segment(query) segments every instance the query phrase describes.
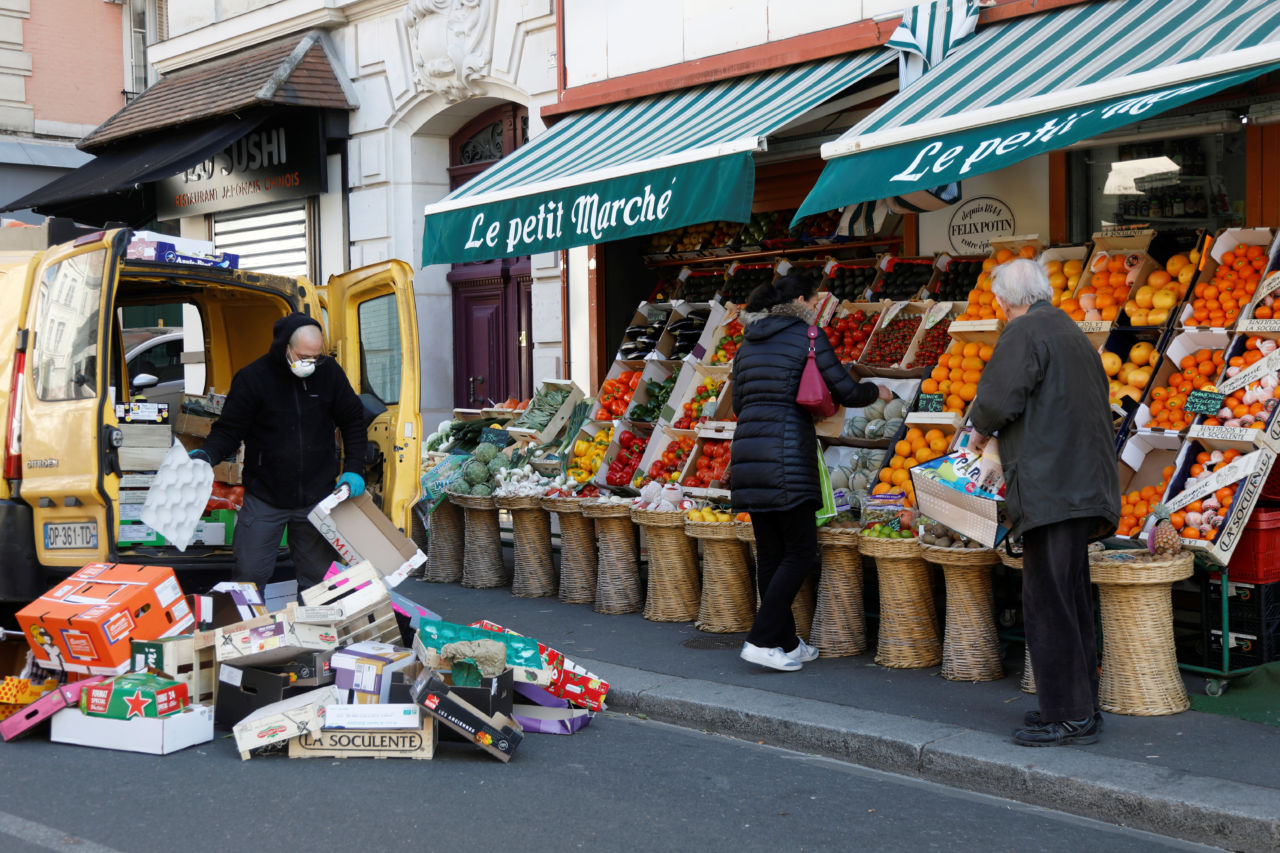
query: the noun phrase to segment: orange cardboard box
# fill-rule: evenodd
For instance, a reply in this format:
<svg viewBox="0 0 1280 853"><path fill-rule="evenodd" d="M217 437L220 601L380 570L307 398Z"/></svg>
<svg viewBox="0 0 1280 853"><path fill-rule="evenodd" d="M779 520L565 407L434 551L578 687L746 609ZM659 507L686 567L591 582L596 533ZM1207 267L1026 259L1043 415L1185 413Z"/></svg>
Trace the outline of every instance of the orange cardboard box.
<svg viewBox="0 0 1280 853"><path fill-rule="evenodd" d="M18 612L17 620L33 652L35 663L46 668L99 675L117 675L130 670L132 639L153 640L181 634L191 628L195 621L171 567L100 563L89 563Z"/></svg>

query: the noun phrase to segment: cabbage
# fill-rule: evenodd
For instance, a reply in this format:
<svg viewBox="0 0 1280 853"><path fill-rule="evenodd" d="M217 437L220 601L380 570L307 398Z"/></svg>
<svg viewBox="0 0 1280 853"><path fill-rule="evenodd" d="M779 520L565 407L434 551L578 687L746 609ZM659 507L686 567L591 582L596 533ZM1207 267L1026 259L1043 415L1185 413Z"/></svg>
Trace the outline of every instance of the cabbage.
<svg viewBox="0 0 1280 853"><path fill-rule="evenodd" d="M483 463L488 463L498 456L498 448L492 444L485 442L481 442L473 452L473 457Z"/></svg>
<svg viewBox="0 0 1280 853"><path fill-rule="evenodd" d="M484 463L478 460L473 459L465 464L462 471L463 477L466 482L471 485L476 485L486 482L489 478L489 473L488 469Z"/></svg>

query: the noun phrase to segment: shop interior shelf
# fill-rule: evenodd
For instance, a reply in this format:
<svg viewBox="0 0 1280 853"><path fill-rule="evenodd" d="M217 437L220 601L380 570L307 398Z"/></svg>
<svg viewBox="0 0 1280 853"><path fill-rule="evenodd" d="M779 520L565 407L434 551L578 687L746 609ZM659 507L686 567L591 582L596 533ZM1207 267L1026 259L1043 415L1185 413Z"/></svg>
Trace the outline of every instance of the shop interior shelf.
<svg viewBox="0 0 1280 853"><path fill-rule="evenodd" d="M652 267L678 266L693 266L701 264L723 264L734 261L745 261L754 259L811 254L833 254L849 248L900 245L903 239L900 235L848 241L836 244L818 245L711 256L703 258L685 259L674 258L654 261L647 264Z"/></svg>

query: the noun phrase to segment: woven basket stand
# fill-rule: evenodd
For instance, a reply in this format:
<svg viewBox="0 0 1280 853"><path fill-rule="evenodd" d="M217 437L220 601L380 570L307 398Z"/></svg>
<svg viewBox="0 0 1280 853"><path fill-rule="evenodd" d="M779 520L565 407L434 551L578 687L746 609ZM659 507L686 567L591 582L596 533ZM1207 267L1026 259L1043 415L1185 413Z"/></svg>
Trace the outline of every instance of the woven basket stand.
<svg viewBox="0 0 1280 853"><path fill-rule="evenodd" d="M583 514L586 518L594 520L599 541L599 558L594 611L612 615L636 612L642 610L642 594L639 578L639 565L635 526L631 519L629 504L588 500L583 503Z"/></svg>
<svg viewBox="0 0 1280 853"><path fill-rule="evenodd" d="M684 532L684 513L677 511L656 511L632 507L631 519L645 531L647 541L649 565L647 590L643 614L645 619L658 622L689 622L696 618L701 594L696 544Z"/></svg>
<svg viewBox="0 0 1280 853"><path fill-rule="evenodd" d="M946 613L941 674L945 679L971 682L997 680L1004 676L994 614L991 569L1000 560L992 549L964 549L935 547L921 544L921 553L926 560L941 565L945 577Z"/></svg>
<svg viewBox="0 0 1280 853"><path fill-rule="evenodd" d="M863 556L870 556L875 559L880 591L880 622L875 663L892 668L925 668L938 665L943 657L931 587L931 572L921 555L918 539L882 539L860 535L859 549Z"/></svg>
<svg viewBox="0 0 1280 853"><path fill-rule="evenodd" d="M462 510L450 500L446 499L439 503L429 517L429 533L427 559L423 575L425 581L439 583L456 583L462 579L464 554L464 519Z"/></svg>
<svg viewBox="0 0 1280 853"><path fill-rule="evenodd" d="M551 545L550 515L542 508L541 498L537 496L495 497L497 507L510 511L512 519L514 552L514 566L512 582L512 594L517 597L532 598L554 596L557 590L557 580Z"/></svg>
<svg viewBox="0 0 1280 853"><path fill-rule="evenodd" d="M867 648L865 607L863 597L863 572L857 530L821 527L818 532L822 568L816 592L816 606L809 642L818 648L821 657L837 657L863 654Z"/></svg>
<svg viewBox="0 0 1280 853"><path fill-rule="evenodd" d="M584 517L582 511L583 498L544 497L541 501L543 508L558 515L561 541L561 558L559 592L559 601L569 604L594 604L596 594L597 560L595 522Z"/></svg>
<svg viewBox="0 0 1280 853"><path fill-rule="evenodd" d="M745 545L738 537L736 526L733 522L703 522L685 521L685 530L689 536L701 540L703 577L702 590L696 623L697 629L709 633L734 633L750 631L755 615L753 583L748 569Z"/></svg>
<svg viewBox="0 0 1280 853"><path fill-rule="evenodd" d="M511 579L503 560L497 508L492 497L463 496L450 494L448 499L464 509L465 535L462 586L469 588L489 588L506 586Z"/></svg>

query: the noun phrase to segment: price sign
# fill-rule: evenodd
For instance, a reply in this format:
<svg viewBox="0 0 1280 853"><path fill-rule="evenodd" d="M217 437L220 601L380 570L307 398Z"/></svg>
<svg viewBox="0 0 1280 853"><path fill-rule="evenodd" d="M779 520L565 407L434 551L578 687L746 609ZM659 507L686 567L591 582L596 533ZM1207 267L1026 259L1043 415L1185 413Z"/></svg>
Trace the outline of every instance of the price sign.
<svg viewBox="0 0 1280 853"><path fill-rule="evenodd" d="M944 409L944 395L940 394L920 394L917 403L917 411L922 412L942 412Z"/></svg>
<svg viewBox="0 0 1280 853"><path fill-rule="evenodd" d="M487 427L482 430L480 438L480 443L488 443L500 448L504 448L512 442L512 438L509 435L506 430Z"/></svg>
<svg viewBox="0 0 1280 853"><path fill-rule="evenodd" d="M1221 410L1226 394L1204 390L1194 390L1189 392L1184 407L1185 411L1206 415L1215 415Z"/></svg>

